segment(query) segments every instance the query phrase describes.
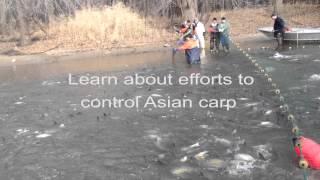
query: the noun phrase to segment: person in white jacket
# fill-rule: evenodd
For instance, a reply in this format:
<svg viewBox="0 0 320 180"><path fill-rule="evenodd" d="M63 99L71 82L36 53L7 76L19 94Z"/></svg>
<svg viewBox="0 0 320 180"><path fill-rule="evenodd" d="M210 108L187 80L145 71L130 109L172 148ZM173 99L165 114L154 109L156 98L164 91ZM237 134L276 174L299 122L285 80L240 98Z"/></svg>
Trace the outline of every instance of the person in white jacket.
<svg viewBox="0 0 320 180"><path fill-rule="evenodd" d="M195 33L197 40L198 38L199 44L199 48L204 49L205 49L205 40L204 35L206 31L205 28L204 24L201 22L196 18L195 20L194 18Z"/></svg>

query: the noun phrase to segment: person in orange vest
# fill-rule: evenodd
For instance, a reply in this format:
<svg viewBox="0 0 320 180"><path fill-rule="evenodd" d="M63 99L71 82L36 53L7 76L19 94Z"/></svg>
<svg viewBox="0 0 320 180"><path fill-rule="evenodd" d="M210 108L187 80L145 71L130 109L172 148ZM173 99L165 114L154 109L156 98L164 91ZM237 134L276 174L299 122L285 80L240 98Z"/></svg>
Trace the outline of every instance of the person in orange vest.
<svg viewBox="0 0 320 180"><path fill-rule="evenodd" d="M181 39L186 40L187 37L191 34L193 34L194 30L193 24L192 24L190 20L187 20L186 23L186 27L184 29L183 28L181 33L182 35Z"/></svg>
<svg viewBox="0 0 320 180"><path fill-rule="evenodd" d="M179 35L179 40L177 42L178 45L182 45L186 39L187 36L191 34L193 34L194 30L193 32L193 25L190 20L188 20L183 23L182 24L179 29L176 29L176 31Z"/></svg>
<svg viewBox="0 0 320 180"><path fill-rule="evenodd" d="M173 54L174 54L178 51L185 51L186 58L188 63L191 64L199 64L200 62L200 52L201 52L199 47L198 46L198 41L194 39L192 34L188 34L190 35L186 36L186 39L182 45L177 48L174 48L173 50Z"/></svg>

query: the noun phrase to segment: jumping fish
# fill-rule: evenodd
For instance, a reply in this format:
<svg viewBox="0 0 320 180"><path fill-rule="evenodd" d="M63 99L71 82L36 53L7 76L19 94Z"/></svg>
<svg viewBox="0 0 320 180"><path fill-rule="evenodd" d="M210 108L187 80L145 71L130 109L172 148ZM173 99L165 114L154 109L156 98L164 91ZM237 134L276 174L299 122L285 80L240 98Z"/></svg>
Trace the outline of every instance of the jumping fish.
<svg viewBox="0 0 320 180"><path fill-rule="evenodd" d="M265 112L265 115L269 115L272 114L273 111L271 110L269 110Z"/></svg>
<svg viewBox="0 0 320 180"><path fill-rule="evenodd" d="M187 147L184 147L180 150L185 151L190 151L192 149L200 147L200 146L199 142L196 143Z"/></svg>
<svg viewBox="0 0 320 180"><path fill-rule="evenodd" d="M250 99L247 98L236 98L241 101L246 101Z"/></svg>
<svg viewBox="0 0 320 180"><path fill-rule="evenodd" d="M51 136L51 134L49 134L43 133L45 134L40 134L35 137L37 138L46 138Z"/></svg>
<svg viewBox="0 0 320 180"><path fill-rule="evenodd" d="M276 52L272 57L272 58L277 59L287 59L291 57L286 55L281 54L278 52Z"/></svg>
<svg viewBox="0 0 320 180"><path fill-rule="evenodd" d="M261 122L259 125L261 126L268 127L272 127L275 125L273 123L268 121L263 121L265 122Z"/></svg>
<svg viewBox="0 0 320 180"><path fill-rule="evenodd" d="M309 81L319 81L320 79L320 74L312 74L314 75L310 76Z"/></svg>
<svg viewBox="0 0 320 180"><path fill-rule="evenodd" d="M223 145L228 147L232 145L232 142L228 140L223 138L215 137L215 142Z"/></svg>
<svg viewBox="0 0 320 180"><path fill-rule="evenodd" d="M248 107L256 106L260 103L257 102L254 102L252 103L247 103L243 106Z"/></svg>
<svg viewBox="0 0 320 180"><path fill-rule="evenodd" d="M251 162L254 162L255 160L251 155L247 154L236 154L234 157L235 160L239 160Z"/></svg>
<svg viewBox="0 0 320 180"><path fill-rule="evenodd" d="M16 102L13 104L18 105L26 104L23 102Z"/></svg>
<svg viewBox="0 0 320 180"><path fill-rule="evenodd" d="M183 167L179 167L172 170L172 174L178 176L183 176L183 175L191 173L195 171L196 170L190 167L184 166Z"/></svg>
<svg viewBox="0 0 320 180"><path fill-rule="evenodd" d="M199 153L194 156L195 158L196 159L200 161L200 160L204 160L207 156L208 158L208 151L204 151Z"/></svg>
<svg viewBox="0 0 320 180"><path fill-rule="evenodd" d="M162 97L162 95L158 94L153 94L150 96L157 97Z"/></svg>

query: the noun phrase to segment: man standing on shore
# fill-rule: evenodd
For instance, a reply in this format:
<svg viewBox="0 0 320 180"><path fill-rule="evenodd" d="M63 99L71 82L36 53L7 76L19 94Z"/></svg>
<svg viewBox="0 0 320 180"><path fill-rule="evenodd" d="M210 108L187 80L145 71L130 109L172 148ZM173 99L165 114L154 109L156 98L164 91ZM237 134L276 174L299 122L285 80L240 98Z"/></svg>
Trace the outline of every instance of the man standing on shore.
<svg viewBox="0 0 320 180"><path fill-rule="evenodd" d="M199 48L201 49L205 49L205 40L204 36L206 29L205 31L205 27L203 23L196 18L194 19L195 33L197 40L198 38L199 44Z"/></svg>
<svg viewBox="0 0 320 180"><path fill-rule="evenodd" d="M283 41L285 30L285 21L280 17L275 14L272 14L271 17L274 21L274 28L273 26L274 37L276 38L278 45L277 49L282 47Z"/></svg>
<svg viewBox="0 0 320 180"><path fill-rule="evenodd" d="M218 18L213 18L212 23L209 28L208 32L210 33L210 51L213 52L218 52L219 50L220 40L219 29L218 31L219 25L217 19Z"/></svg>
<svg viewBox="0 0 320 180"><path fill-rule="evenodd" d="M230 26L228 22L227 22L225 17L222 17L221 19L221 23L219 24L218 29L220 33L220 40L224 51L227 53L229 52L229 40Z"/></svg>

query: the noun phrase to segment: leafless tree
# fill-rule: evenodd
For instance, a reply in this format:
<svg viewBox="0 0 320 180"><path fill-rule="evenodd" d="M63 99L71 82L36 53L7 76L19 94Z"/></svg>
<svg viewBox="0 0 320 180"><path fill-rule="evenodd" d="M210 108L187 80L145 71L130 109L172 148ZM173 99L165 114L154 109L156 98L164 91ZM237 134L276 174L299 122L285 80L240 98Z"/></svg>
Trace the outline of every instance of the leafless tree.
<svg viewBox="0 0 320 180"><path fill-rule="evenodd" d="M19 34L20 38L19 39L20 45L28 44L30 41L30 35L36 30L42 30L45 34L50 21L54 18L63 16L66 17L72 17L77 9L85 7L102 7L106 5L111 6L119 2L123 3L127 6L137 11L146 16L155 16L178 17L191 18L197 16L203 18L206 12L224 9L230 9L260 5L270 4L272 1L276 2L293 3L301 2L314 3L320 3L320 0L260 0L0 0L0 35ZM279 3L275 3L275 7L279 7Z"/></svg>
<svg viewBox="0 0 320 180"><path fill-rule="evenodd" d="M80 8L80 2L76 1L58 0L0 0L0 33L9 35L16 31L20 34L19 43L20 45L24 45L30 42L29 38L35 29L40 29L46 33L46 28L49 23L51 17L68 16L73 16L76 8Z"/></svg>

